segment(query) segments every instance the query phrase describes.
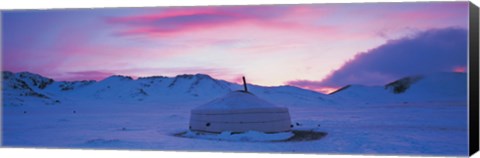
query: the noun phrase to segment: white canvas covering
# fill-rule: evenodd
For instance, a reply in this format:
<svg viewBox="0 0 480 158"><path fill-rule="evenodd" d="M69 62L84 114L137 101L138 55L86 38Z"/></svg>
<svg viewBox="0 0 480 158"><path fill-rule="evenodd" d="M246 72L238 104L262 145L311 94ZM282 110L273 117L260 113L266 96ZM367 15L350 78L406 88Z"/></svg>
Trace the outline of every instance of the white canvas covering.
<svg viewBox="0 0 480 158"><path fill-rule="evenodd" d="M252 131L269 132L281 132L290 131L291 127L291 123L288 108L278 107L268 102L257 97L253 94L243 91L234 91L221 98L218 98L210 102L193 109L191 110L190 129L195 131L214 132L218 133L223 131L240 132Z"/></svg>

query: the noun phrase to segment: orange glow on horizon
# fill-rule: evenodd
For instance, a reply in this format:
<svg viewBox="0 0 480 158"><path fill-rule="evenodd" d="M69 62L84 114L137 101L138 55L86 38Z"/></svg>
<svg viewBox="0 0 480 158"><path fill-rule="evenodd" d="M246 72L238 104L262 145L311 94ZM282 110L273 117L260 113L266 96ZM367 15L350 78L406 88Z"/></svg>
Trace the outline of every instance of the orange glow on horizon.
<svg viewBox="0 0 480 158"><path fill-rule="evenodd" d="M325 94L329 94L333 92L334 92L340 88L342 87L319 87L321 88L316 87L302 86L297 86L293 85L293 86L298 87L304 89L313 91Z"/></svg>

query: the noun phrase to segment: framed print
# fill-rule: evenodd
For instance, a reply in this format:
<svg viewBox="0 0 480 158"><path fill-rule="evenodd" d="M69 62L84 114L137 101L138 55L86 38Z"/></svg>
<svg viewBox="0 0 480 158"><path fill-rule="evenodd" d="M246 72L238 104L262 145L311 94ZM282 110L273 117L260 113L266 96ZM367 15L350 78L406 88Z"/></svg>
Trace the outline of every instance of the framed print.
<svg viewBox="0 0 480 158"><path fill-rule="evenodd" d="M111 149L120 150L201 151L230 152L338 154L371 155L468 156L478 151L479 99L478 7L467 1L446 2L346 3L184 6L120 8L23 10L1 10L2 50L2 146L24 148Z"/></svg>

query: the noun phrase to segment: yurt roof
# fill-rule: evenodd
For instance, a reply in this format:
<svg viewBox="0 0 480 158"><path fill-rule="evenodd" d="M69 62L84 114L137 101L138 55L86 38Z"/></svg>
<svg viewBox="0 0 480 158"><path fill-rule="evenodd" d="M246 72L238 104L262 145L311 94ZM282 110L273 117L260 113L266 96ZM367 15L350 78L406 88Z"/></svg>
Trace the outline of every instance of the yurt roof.
<svg viewBox="0 0 480 158"><path fill-rule="evenodd" d="M205 104L192 109L192 113L229 113L250 112L283 112L287 111L287 108L278 107L271 103L259 98L253 94L245 91L234 91L229 93L225 96L220 98L215 99Z"/></svg>

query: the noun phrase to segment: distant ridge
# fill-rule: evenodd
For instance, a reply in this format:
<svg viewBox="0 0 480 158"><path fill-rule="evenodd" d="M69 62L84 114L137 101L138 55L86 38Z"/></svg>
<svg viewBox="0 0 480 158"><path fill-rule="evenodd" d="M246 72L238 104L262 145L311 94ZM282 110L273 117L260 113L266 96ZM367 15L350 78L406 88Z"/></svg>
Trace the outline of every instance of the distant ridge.
<svg viewBox="0 0 480 158"><path fill-rule="evenodd" d="M329 94L329 95L333 95L334 94L342 91L349 88L351 85L347 85L345 86L340 88L330 93Z"/></svg>
<svg viewBox="0 0 480 158"><path fill-rule="evenodd" d="M4 100L3 104L7 106L34 105L60 105L74 103L76 99L77 101L90 100L95 101L122 102L126 103L131 102L171 102L187 100L203 100L207 101L232 91L242 89L242 86L222 80L215 79L208 75L204 74L183 74L172 77L159 76L143 77L134 80L131 76L113 75L102 80L98 81L58 81L36 74L28 72L13 73L8 71L3 71L3 85L2 92L4 95ZM250 90L257 95L273 102L284 104L307 104L324 100L326 99L325 95L320 93L291 86L268 87L255 85L248 85Z"/></svg>
<svg viewBox="0 0 480 158"><path fill-rule="evenodd" d="M394 102L423 101L466 101L467 93L467 84L466 73L448 72L443 72L426 75L417 75L404 77L382 86L347 85L329 94L328 96L337 97L337 100L347 100L361 102Z"/></svg>

